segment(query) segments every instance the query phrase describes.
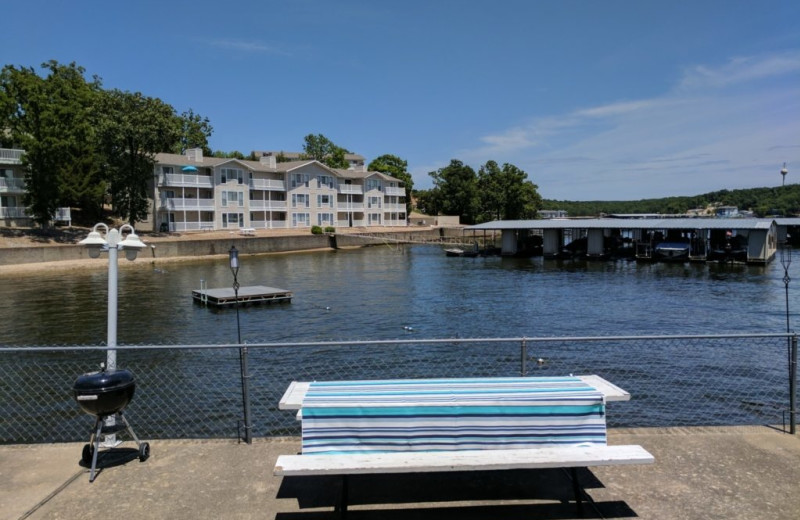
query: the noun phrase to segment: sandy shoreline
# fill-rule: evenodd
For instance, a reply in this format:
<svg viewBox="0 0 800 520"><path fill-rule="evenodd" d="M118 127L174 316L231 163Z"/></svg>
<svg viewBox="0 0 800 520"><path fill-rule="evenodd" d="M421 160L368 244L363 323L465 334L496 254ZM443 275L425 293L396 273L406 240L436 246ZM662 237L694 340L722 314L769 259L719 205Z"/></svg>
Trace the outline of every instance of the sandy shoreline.
<svg viewBox="0 0 800 520"><path fill-rule="evenodd" d="M0 249L31 248L56 248L73 246L88 235L90 229L73 227L59 231L44 233L34 230L5 228L0 237ZM0 265L0 276L6 277L17 274L39 273L53 270L66 271L104 270L108 268L108 260L106 256L95 259L86 258L43 262L34 262ZM208 232L195 232L166 234L158 233L140 233L141 240L147 244L156 246L160 243L206 240L221 240L241 237L232 231L217 230ZM156 266L175 263L195 261L199 262L228 259L226 254L195 256L177 256L153 257L143 252L134 262L121 258L117 261L120 269L152 268ZM432 227L420 227L352 229L338 233L343 235L365 233L403 233L429 231ZM257 230L254 237L264 237L308 236L309 231L300 231L293 229L282 229L278 230ZM262 253L256 254L295 254L314 251L329 250L328 248Z"/></svg>

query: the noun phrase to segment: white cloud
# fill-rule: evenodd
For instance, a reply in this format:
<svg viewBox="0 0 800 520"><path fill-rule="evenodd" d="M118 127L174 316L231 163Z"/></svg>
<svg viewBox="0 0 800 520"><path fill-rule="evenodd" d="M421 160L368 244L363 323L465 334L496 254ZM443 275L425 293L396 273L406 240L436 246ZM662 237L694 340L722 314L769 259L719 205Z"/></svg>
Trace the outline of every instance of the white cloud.
<svg viewBox="0 0 800 520"><path fill-rule="evenodd" d="M738 58L718 67L700 66L689 69L674 89L652 99L626 100L578 109L556 117L541 118L480 139L483 146L463 153L467 160L475 164L491 159L515 164L526 171L546 198L582 200L601 199L628 199L697 194L720 189L778 185L780 180L777 172L783 162L800 164L800 150L797 145L800 134L800 53Z"/></svg>
<svg viewBox="0 0 800 520"><path fill-rule="evenodd" d="M715 68L701 65L686 69L680 85L681 88L716 88L768 78L774 78L800 71L800 53L795 52L757 58L753 57L743 57L731 59L727 64Z"/></svg>
<svg viewBox="0 0 800 520"><path fill-rule="evenodd" d="M292 54L277 47L258 41L253 41L230 39L215 39L209 41L209 44L214 47L231 50L252 53L262 53L286 56L290 56Z"/></svg>

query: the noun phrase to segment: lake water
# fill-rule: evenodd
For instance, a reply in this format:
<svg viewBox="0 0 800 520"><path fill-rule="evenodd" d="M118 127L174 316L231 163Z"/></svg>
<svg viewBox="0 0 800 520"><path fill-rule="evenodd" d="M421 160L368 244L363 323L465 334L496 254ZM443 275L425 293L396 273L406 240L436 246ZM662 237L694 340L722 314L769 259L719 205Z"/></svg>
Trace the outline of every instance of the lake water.
<svg viewBox="0 0 800 520"><path fill-rule="evenodd" d="M784 272L780 260L764 267L704 264L649 264L626 261L560 261L502 258L450 258L435 246L379 247L365 249L241 257L240 285L263 285L293 290L293 303L241 307L241 338L250 344L261 343L334 341L340 345L249 349L254 436L298 434L298 423L292 413L276 410L281 395L290 381L366 378L514 376L520 374L520 346L518 342L461 344L425 342L430 339L690 334L758 334L786 332ZM786 340L780 337L761 341L751 338L727 340L548 342L530 346L526 356L530 375L600 374L631 392L635 401L614 407L608 422L615 426L781 423L787 405ZM145 438L185 438L235 436L241 409L238 349L201 349L124 351L120 365L137 373L137 397L131 411ZM237 343L236 315L233 309L214 310L192 302L191 293L204 279L209 288L231 287L233 279L225 257L160 265L127 265L120 259L118 344L123 345L200 345ZM60 271L0 277L0 340L5 346L102 345L106 342L107 268L94 271ZM85 438L87 417L78 411L69 390L77 374L95 369L105 357L93 352L48 352L10 353L3 361L0 382L0 442L55 442ZM362 347L348 340L412 340L404 345ZM790 308L799 309L795 290L790 291Z"/></svg>
<svg viewBox="0 0 800 520"><path fill-rule="evenodd" d="M784 268L778 259L766 267L716 264L646 264L631 261L555 261L540 258L447 258L438 246L387 247L337 251L241 257L240 285L265 285L294 291L292 304L244 307L241 310L242 340L249 342L407 338L410 333L422 338L598 335L768 333L786 331ZM232 278L226 259L120 267L118 344L207 344L236 342L236 321L230 311L209 309L192 302L191 293L205 279L208 288L231 287ZM0 277L0 335L3 345L93 345L106 343L107 271L53 271ZM799 280L789 285L792 320L800 304L792 287L800 281L795 272L800 260L791 265L789 274Z"/></svg>

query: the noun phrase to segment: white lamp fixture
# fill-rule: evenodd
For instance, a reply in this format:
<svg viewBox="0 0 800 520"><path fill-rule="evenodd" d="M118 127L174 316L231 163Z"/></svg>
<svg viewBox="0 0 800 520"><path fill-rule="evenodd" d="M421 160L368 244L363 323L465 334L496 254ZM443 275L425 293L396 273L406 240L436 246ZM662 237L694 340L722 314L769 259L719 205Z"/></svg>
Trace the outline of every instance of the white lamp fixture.
<svg viewBox="0 0 800 520"><path fill-rule="evenodd" d="M101 252L107 252L109 261L108 270L108 303L107 326L107 348L106 371L113 371L117 369L116 356L117 339L118 283L118 251L124 251L127 259L131 261L135 259L139 251L147 247L136 234L133 226L127 224L120 226L119 230L110 228L106 224L98 223L84 240L78 242L87 248L88 255L93 258L98 258ZM103 445L109 447L118 445L115 434L107 434ZM115 421L114 416L108 416L105 423L109 427L114 426ZM123 240L121 234L127 231L127 235ZM103 235L97 230L102 228Z"/></svg>
<svg viewBox="0 0 800 520"><path fill-rule="evenodd" d="M93 258L98 258L102 250L107 250L108 244L106 240L101 235L96 229L100 226L105 227L105 233L108 234L108 227L104 224L96 224L93 229L85 239L79 242L79 245L85 246L90 257Z"/></svg>

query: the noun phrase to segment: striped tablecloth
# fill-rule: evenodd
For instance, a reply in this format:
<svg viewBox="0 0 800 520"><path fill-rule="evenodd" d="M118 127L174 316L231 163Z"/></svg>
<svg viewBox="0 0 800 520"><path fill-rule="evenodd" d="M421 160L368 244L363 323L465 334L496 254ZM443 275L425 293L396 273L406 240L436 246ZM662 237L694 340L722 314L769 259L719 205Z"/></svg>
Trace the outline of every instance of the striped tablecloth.
<svg viewBox="0 0 800 520"><path fill-rule="evenodd" d="M302 453L353 453L517 448L572 445L577 446L606 444L605 404L602 394L576 377L533 377L529 378L492 378L317 382L311 383L302 405Z"/></svg>

